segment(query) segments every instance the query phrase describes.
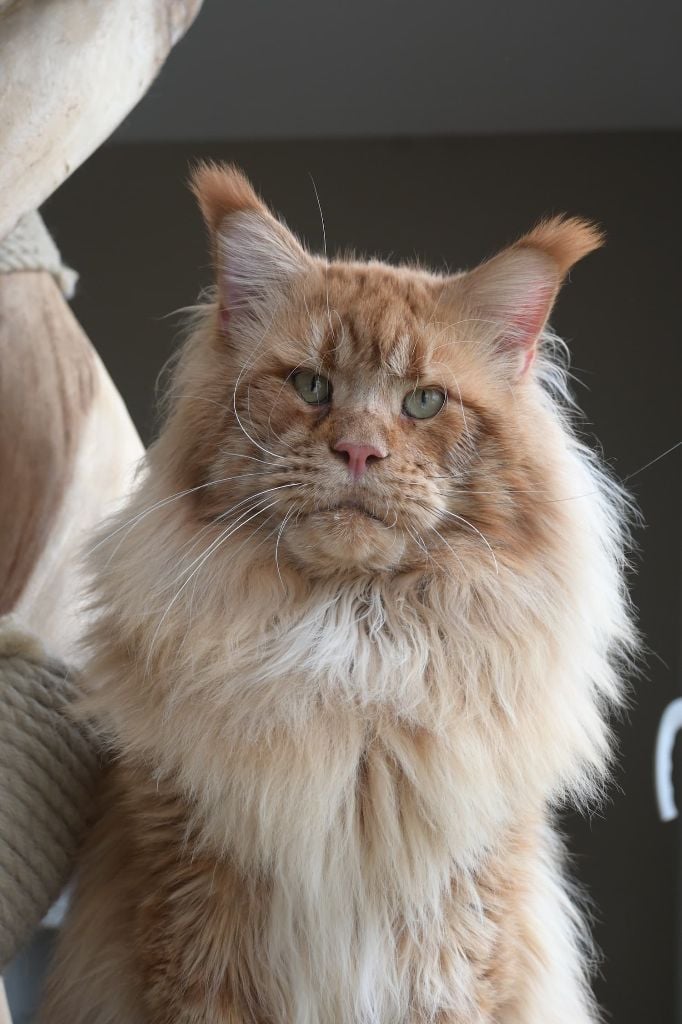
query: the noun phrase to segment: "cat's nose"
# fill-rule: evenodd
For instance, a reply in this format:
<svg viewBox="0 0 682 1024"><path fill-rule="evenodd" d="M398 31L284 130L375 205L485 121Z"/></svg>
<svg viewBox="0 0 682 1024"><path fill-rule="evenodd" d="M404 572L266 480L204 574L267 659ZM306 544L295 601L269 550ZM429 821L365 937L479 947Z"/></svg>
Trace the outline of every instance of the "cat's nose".
<svg viewBox="0 0 682 1024"><path fill-rule="evenodd" d="M333 450L346 456L349 472L354 480L359 480L364 473L369 462L385 458L388 453L373 445L369 444L356 443L352 441L341 440L333 444Z"/></svg>

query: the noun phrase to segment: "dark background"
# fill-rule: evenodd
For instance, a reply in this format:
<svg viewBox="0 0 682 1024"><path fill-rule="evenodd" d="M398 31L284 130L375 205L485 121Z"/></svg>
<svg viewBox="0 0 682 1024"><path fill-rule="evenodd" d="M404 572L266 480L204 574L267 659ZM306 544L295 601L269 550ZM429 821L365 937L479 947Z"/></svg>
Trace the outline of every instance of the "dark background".
<svg viewBox="0 0 682 1024"><path fill-rule="evenodd" d="M649 649L643 676L634 682L632 708L618 728L621 758L607 804L585 819L565 815L575 873L585 882L595 902L595 932L603 956L596 988L613 1024L673 1024L678 1015L679 830L676 823L664 825L657 819L652 778L653 747L660 713L679 691L682 479L680 449L645 469L641 468L681 439L680 274L682 135L674 133L591 134L251 142L122 143L107 145L64 185L42 211L66 259L82 273L74 308L117 383L146 441L153 435L155 377L173 349L180 321L167 314L194 301L210 277L203 228L185 184L191 160L207 156L239 162L269 201L315 250L322 247L321 223L310 174L319 189L330 251L347 247L397 260L418 256L437 268L470 266L525 231L543 214L566 211L594 218L607 230L607 246L575 268L558 304L553 324L570 343L579 402L587 414L586 435L598 438L606 459L635 494L647 525L637 531L633 594Z"/></svg>

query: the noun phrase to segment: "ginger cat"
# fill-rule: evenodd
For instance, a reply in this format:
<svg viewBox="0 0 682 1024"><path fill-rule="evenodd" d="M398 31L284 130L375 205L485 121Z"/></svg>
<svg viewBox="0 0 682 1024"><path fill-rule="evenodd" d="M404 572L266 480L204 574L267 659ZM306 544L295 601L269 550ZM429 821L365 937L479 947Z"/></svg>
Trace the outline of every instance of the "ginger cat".
<svg viewBox="0 0 682 1024"><path fill-rule="evenodd" d="M472 271L445 277L417 267L330 260L308 253L233 167L204 165L192 182L209 229L216 268L216 293L200 308L174 371L164 426L128 507L103 532L92 561L99 610L83 705L115 755L102 793L101 813L83 853L74 902L56 956L42 1017L46 1024L582 1024L598 1020L588 984L589 943L562 869L562 848L553 826L554 807L567 798L584 804L601 788L611 751L606 715L619 698L621 671L635 644L623 578L624 497L574 433L559 344L546 324L568 268L600 244L600 232L579 219L554 218Z"/></svg>

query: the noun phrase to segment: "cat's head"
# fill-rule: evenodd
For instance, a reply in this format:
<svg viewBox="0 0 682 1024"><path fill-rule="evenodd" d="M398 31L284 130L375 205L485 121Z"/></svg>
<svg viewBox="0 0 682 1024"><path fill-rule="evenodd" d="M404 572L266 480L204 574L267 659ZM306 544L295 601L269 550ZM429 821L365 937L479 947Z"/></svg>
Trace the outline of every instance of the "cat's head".
<svg viewBox="0 0 682 1024"><path fill-rule="evenodd" d="M309 254L287 228L270 213L239 170L207 164L196 171L192 183L211 235L216 272L216 302L185 350L174 382L172 410L163 439L166 458L171 453L177 487L190 489L199 521L218 530L227 551L236 542L307 575L359 574L420 569L468 574L475 564L496 572L499 560L518 564L557 530L561 509L550 501L561 496L554 455L563 442L559 419L552 415L540 377L543 331L563 278L573 263L600 244L600 233L582 220L557 218L542 223L509 248L472 271L448 276L375 262L336 261Z"/></svg>

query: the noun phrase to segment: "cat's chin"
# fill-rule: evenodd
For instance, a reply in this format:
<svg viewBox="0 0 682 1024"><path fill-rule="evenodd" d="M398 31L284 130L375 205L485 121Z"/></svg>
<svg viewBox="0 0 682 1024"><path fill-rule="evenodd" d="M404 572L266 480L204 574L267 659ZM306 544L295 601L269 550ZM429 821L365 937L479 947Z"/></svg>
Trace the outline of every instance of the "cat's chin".
<svg viewBox="0 0 682 1024"><path fill-rule="evenodd" d="M371 573L391 571L399 567L405 554L405 542L401 532L358 507L342 506L308 514L285 532L284 544L289 555L298 566L318 577L334 575L343 570Z"/></svg>

